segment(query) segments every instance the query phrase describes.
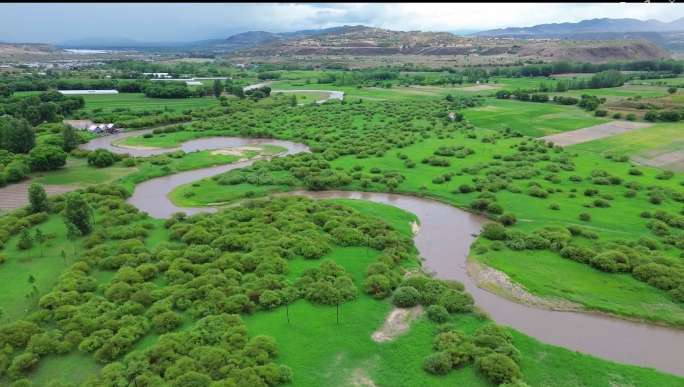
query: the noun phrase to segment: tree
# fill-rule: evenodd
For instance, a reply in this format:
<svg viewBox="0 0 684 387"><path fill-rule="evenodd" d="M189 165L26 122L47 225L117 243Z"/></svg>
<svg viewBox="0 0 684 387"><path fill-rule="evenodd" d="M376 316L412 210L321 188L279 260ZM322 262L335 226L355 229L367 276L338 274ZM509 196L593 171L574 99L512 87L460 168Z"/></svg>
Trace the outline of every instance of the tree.
<svg viewBox="0 0 684 387"><path fill-rule="evenodd" d="M112 165L116 160L116 156L111 152L102 148L100 148L88 154L87 159L88 164L98 167L106 167Z"/></svg>
<svg viewBox="0 0 684 387"><path fill-rule="evenodd" d="M60 255L63 259L63 260L66 268L66 260L67 254L65 250L63 249L61 249Z"/></svg>
<svg viewBox="0 0 684 387"><path fill-rule="evenodd" d="M77 252L76 249L76 239L82 235L80 231L74 224L70 222L66 222L67 234L67 239L74 243L74 250L75 256Z"/></svg>
<svg viewBox="0 0 684 387"><path fill-rule="evenodd" d="M34 171L46 171L55 170L65 165L66 163L67 155L60 147L54 146L39 146L30 150L28 159L29 167Z"/></svg>
<svg viewBox="0 0 684 387"><path fill-rule="evenodd" d="M42 243L44 243L46 239L45 235L41 229L37 227L35 231L34 240L39 244L41 257L43 257L42 247Z"/></svg>
<svg viewBox="0 0 684 387"><path fill-rule="evenodd" d="M92 229L92 217L93 211L80 193L76 192L72 192L66 195L66 202L64 215L65 219L64 220L68 227L69 223L74 225L79 231L81 235L88 234Z"/></svg>
<svg viewBox="0 0 684 387"><path fill-rule="evenodd" d="M30 274L28 278L28 282L32 284L35 283L36 279L34 275Z"/></svg>
<svg viewBox="0 0 684 387"><path fill-rule="evenodd" d="M667 89L667 90L669 94L675 94L677 92L678 88L674 86L672 86Z"/></svg>
<svg viewBox="0 0 684 387"><path fill-rule="evenodd" d="M294 93L291 97L291 99L290 106L293 107L297 105L297 98L295 94Z"/></svg>
<svg viewBox="0 0 684 387"><path fill-rule="evenodd" d="M36 146L36 142L35 129L25 120L19 120L11 119L6 135L5 143L7 147L7 150L13 153L27 153Z"/></svg>
<svg viewBox="0 0 684 387"><path fill-rule="evenodd" d="M31 211L33 213L45 212L49 211L49 204L48 200L47 195L42 185L35 182L33 182L29 188L28 192Z"/></svg>
<svg viewBox="0 0 684 387"><path fill-rule="evenodd" d="M213 92L215 97L218 98L220 97L224 87L219 79L215 79L213 85Z"/></svg>
<svg viewBox="0 0 684 387"><path fill-rule="evenodd" d="M76 130L77 129L70 125L64 125L62 129L62 149L66 152L70 152L78 147L81 142L81 139Z"/></svg>
<svg viewBox="0 0 684 387"><path fill-rule="evenodd" d="M31 248L33 244L33 240L31 236L28 228L24 227L20 230L19 239L16 246L20 249L24 250L29 249Z"/></svg>

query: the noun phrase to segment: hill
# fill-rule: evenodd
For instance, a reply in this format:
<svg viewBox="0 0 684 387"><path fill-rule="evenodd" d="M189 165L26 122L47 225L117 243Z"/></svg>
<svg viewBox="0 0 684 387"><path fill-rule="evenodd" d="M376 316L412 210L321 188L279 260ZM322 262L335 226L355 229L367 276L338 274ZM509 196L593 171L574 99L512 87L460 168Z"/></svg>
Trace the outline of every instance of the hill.
<svg viewBox="0 0 684 387"><path fill-rule="evenodd" d="M277 57L300 56L331 55L369 56L378 55L398 55L448 56L459 55L500 56L512 55L522 58L534 58L554 60L563 59L577 61L600 62L620 59L629 60L669 58L669 54L653 44L642 40L626 41L607 41L591 42L583 41L549 40L538 41L530 40L498 39L468 36L457 36L447 32L396 31L362 26L354 26L314 35L265 42L256 47L240 50L234 54L243 57Z"/></svg>
<svg viewBox="0 0 684 387"><path fill-rule="evenodd" d="M543 24L530 27L513 27L479 32L470 36L477 37L488 37L526 39L564 39L587 40L602 40L611 39L624 40L643 39L656 44L663 48L673 50L684 50L684 18L680 18L670 22L666 23L653 19L643 21L636 19L617 19L603 18L599 19L584 20L577 23L559 23Z"/></svg>
<svg viewBox="0 0 684 387"><path fill-rule="evenodd" d="M45 44L13 43L15 44L0 44L0 56L10 56L32 54L44 55L51 54L60 50L56 47L51 45Z"/></svg>
<svg viewBox="0 0 684 387"><path fill-rule="evenodd" d="M618 19L603 18L599 19L584 20L577 23L559 23L543 24L530 27L513 27L502 29L497 29L475 33L473 36L484 37L517 37L512 35L561 34L586 33L617 32L633 32L650 31L659 32L684 30L684 18L677 19L669 23L665 23L654 19L650 19L644 21L636 19Z"/></svg>

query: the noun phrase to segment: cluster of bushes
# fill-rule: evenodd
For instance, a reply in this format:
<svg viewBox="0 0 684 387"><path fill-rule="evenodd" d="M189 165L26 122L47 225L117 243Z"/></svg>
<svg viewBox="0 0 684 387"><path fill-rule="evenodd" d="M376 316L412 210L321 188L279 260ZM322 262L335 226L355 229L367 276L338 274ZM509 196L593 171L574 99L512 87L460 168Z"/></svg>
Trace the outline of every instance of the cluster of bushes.
<svg viewBox="0 0 684 387"><path fill-rule="evenodd" d="M505 328L494 323L490 323L474 331L473 335L469 336L459 330L452 324L444 324L437 327L432 347L435 352L424 359L422 368L429 373L439 375L447 374L453 369L460 368L469 363L474 363L475 369L489 380L497 385L519 381L522 377L519 366L521 359L520 351L514 346L512 338ZM521 386L526 384L515 384Z"/></svg>
<svg viewBox="0 0 684 387"><path fill-rule="evenodd" d="M481 235L487 239L495 241L490 247L494 250L501 250L501 243L512 250L542 250L547 249L557 253L562 257L584 264L588 264L597 269L609 273L631 272L635 278L657 288L670 291L672 299L679 302L684 302L684 264L662 254L660 244L654 239L643 236L634 241L614 240L609 243L595 242L591 248L572 240L572 236L581 236L588 239L598 239L596 234L573 225L568 227L548 226L534 230L529 235L518 229L507 229L499 222L485 222ZM647 224L656 235L663 236L663 243L684 249L684 239L679 235L671 236L665 220L684 228L684 217L667 213L663 211L657 211L657 218L652 220ZM484 246L477 246L476 252L483 253L489 250ZM652 216L649 212L648 217Z"/></svg>
<svg viewBox="0 0 684 387"><path fill-rule="evenodd" d="M13 380L24 377L42 357L52 353L66 354L76 348L107 364L99 376L92 376L82 385L95 386L107 381L133 377L140 383L168 383L180 386L190 383L220 381L272 386L292 379L290 368L270 363L277 353L273 339L261 335L248 340L246 329L237 315L260 309L272 309L300 298L316 303L332 305L356 298L357 291L350 274L339 264L326 259L317 267L307 268L293 284L284 277L289 271L287 260L295 258L318 259L331 250L331 245L350 246L366 245L385 253L368 267L368 273L382 273L399 283L398 264L414 250L411 238L401 236L383 221L368 218L359 212L339 204L324 203L302 197L280 197L269 200L255 200L213 214L201 213L189 217L179 212L165 222L170 241L157 244L153 250L147 249L141 241L153 224L144 220L146 214L125 203L126 191L119 185L92 186L81 192L86 200L101 212L99 223L108 226L91 234L83 242L89 249L80 255L81 260L64 273L51 292L42 297L38 303L40 309L24 321L0 328L0 348L6 343L16 349L26 347L24 355L1 354ZM151 328L164 335L152 346L141 352L129 351ZM17 210L12 217L3 217L0 227L13 235L24 221ZM99 286L90 274L94 268L117 271L106 285ZM182 333L173 333L183 323L182 310L200 321ZM241 363L240 367L218 367L210 356ZM122 371L134 364L141 370L132 376ZM161 289L152 282L161 275L167 285ZM447 307L455 309L453 298L444 296ZM54 198L53 208L62 202L60 195ZM123 239L112 247L107 239ZM56 328L46 333L42 323ZM202 365L189 368L192 361ZM99 289L105 297L94 295Z"/></svg>
<svg viewBox="0 0 684 387"><path fill-rule="evenodd" d="M69 96L54 92L45 92L35 95L19 97L0 98L0 115L6 114L17 119L23 119L33 126L39 125L44 122L53 123L57 123L62 121L64 117L85 106L84 98L81 96Z"/></svg>

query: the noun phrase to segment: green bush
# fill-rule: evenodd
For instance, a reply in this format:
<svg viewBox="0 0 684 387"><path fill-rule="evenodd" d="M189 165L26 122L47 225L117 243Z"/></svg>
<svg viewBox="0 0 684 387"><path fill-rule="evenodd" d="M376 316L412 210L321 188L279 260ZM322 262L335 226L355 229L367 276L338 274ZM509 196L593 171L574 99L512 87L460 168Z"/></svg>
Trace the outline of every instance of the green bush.
<svg viewBox="0 0 684 387"><path fill-rule="evenodd" d="M590 221L591 219L591 218L590 214L586 213L580 213L579 215L579 219L582 221Z"/></svg>
<svg viewBox="0 0 684 387"><path fill-rule="evenodd" d="M492 240L504 240L506 237L506 231L504 227L501 223L489 221L483 224L481 235L485 238Z"/></svg>
<svg viewBox="0 0 684 387"><path fill-rule="evenodd" d="M409 286L401 286L394 292L392 300L395 305L402 307L412 307L416 305L420 302L420 292L413 287Z"/></svg>
<svg viewBox="0 0 684 387"><path fill-rule="evenodd" d="M439 305L432 305L426 308L426 313L428 318L432 321L438 323L444 323L448 320L449 316L449 312L443 306Z"/></svg>
<svg viewBox="0 0 684 387"><path fill-rule="evenodd" d="M438 352L430 355L425 358L423 362L423 370L431 374L440 375L446 374L450 371L452 367L452 363L451 358L447 353L443 352Z"/></svg>
<svg viewBox="0 0 684 387"><path fill-rule="evenodd" d="M379 274L375 274L370 276L363 281L361 286L364 292L370 295L375 299L383 299L388 297L392 292L392 286L390 280L384 275Z"/></svg>
<svg viewBox="0 0 684 387"><path fill-rule="evenodd" d="M504 383L508 383L516 379L520 379L522 376L518 366L515 362L505 355L495 353L476 359L475 362L475 369L483 374L487 378L493 382L499 384Z"/></svg>
<svg viewBox="0 0 684 387"><path fill-rule="evenodd" d="M509 226L514 224L518 221L514 214L510 213L505 213L498 218L497 221L505 226Z"/></svg>
<svg viewBox="0 0 684 387"><path fill-rule="evenodd" d="M103 148L100 148L88 154L87 159L88 164L91 165L102 168L103 167L111 166L116 160L115 154Z"/></svg>
<svg viewBox="0 0 684 387"><path fill-rule="evenodd" d="M610 250L594 256L590 261L590 264L594 267L600 270L612 273L615 273L623 271L629 271L630 265L628 257L620 251L614 250Z"/></svg>

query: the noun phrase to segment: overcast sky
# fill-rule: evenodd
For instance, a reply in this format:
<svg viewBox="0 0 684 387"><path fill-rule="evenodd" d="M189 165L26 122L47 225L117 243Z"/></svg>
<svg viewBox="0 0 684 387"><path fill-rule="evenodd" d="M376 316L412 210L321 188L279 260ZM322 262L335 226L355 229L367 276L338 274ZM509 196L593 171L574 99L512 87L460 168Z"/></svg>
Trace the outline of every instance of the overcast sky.
<svg viewBox="0 0 684 387"><path fill-rule="evenodd" d="M676 0L675 3L626 4L614 3L582 4L552 4L536 3L508 4L504 3L452 4L397 4L271 3L267 4L175 3L166 4L134 3L85 4L67 3L0 3L0 15L4 15L0 24L0 40L15 42L32 42L55 43L66 40L93 37L125 37L141 41L165 42L225 38L233 34L253 30L276 32L324 28L342 25L362 25L404 31L412 30L433 31L480 30L510 27L524 27L546 23L576 22L586 19L610 17L616 18L657 19L666 23L684 16L684 7Z"/></svg>

